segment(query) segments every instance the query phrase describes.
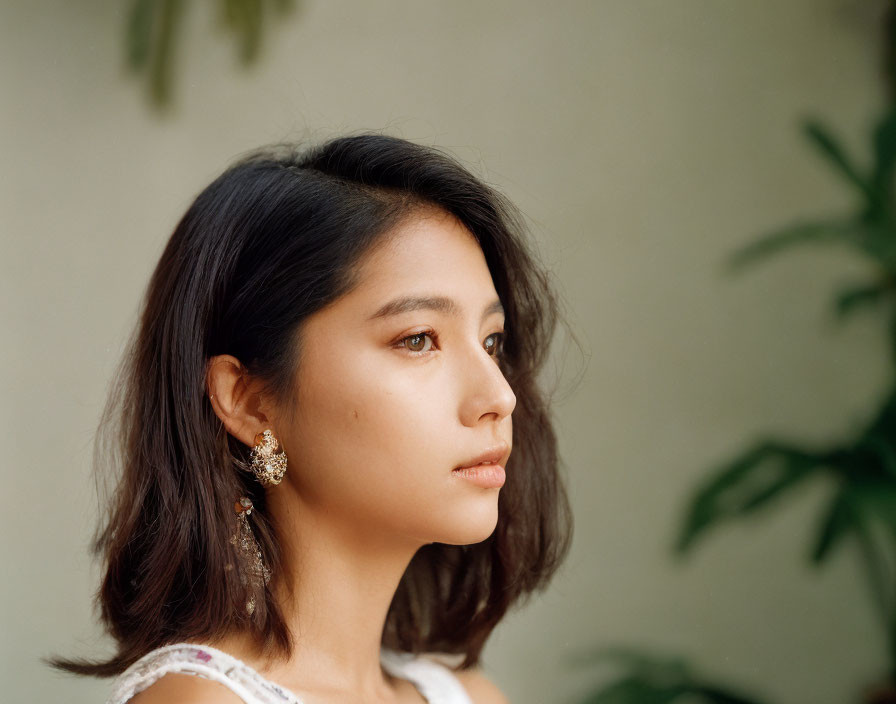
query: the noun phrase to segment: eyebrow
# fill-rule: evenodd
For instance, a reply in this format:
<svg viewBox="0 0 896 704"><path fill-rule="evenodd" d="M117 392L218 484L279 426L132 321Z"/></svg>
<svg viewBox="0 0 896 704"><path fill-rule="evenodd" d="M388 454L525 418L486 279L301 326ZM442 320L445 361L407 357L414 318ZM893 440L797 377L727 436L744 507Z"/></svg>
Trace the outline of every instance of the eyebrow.
<svg viewBox="0 0 896 704"><path fill-rule="evenodd" d="M369 320L391 316L418 310L432 310L456 317L460 317L461 309L457 302L450 298L438 296L410 296L395 299L385 304L370 316ZM500 300L496 299L485 308L482 315L482 320L494 313L505 313Z"/></svg>

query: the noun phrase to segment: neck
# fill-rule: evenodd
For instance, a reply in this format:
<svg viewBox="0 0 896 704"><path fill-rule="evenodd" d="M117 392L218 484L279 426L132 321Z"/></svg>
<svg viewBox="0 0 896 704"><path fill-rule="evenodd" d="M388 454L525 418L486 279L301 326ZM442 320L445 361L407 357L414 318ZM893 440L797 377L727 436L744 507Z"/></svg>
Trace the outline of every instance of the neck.
<svg viewBox="0 0 896 704"><path fill-rule="evenodd" d="M402 576L421 543L373 533L368 529L352 525L346 516L336 516L304 501L285 481L269 498L268 505L282 547L283 569L272 577L271 587L293 637L293 652L290 658L261 666L270 677L290 688L324 692L344 691L358 696L366 693L368 700L375 701L395 687L380 665L381 639L389 607Z"/></svg>

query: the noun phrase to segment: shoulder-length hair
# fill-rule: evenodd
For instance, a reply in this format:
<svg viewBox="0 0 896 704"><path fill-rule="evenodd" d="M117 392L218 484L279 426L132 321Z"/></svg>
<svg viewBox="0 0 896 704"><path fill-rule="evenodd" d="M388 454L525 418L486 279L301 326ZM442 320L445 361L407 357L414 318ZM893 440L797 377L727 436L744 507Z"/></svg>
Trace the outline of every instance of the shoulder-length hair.
<svg viewBox="0 0 896 704"><path fill-rule="evenodd" d="M444 152L393 137L369 134L337 138L307 150L286 146L261 149L235 163L199 194L174 230L149 282L139 319L100 422L94 463L114 462L116 483L90 549L102 561L105 573L95 599L104 626L117 643L117 653L105 662L51 657L45 662L67 672L100 677L115 676L150 650L174 642L213 639L236 628L250 630L264 653L289 656L290 632L270 591L265 587L251 616L245 608L253 580L241 579L231 543L235 498L246 494L254 502L253 527L266 565L276 572L282 563L276 532L266 514L264 491L245 468L249 449L227 434L208 401L205 377L208 359L220 353L233 354L281 403L289 401L301 356L298 338L304 319L352 289L363 255L414 209L435 206L455 216L478 239L507 318L502 369L518 401L513 414L513 446L494 533L481 543L463 546L434 543L421 547L411 560L390 605L382 645L403 651L462 654L461 669L476 665L488 636L510 607L534 591L545 587L570 548L572 521L546 394L538 383L559 315L558 298L525 241L522 220L513 205Z"/></svg>

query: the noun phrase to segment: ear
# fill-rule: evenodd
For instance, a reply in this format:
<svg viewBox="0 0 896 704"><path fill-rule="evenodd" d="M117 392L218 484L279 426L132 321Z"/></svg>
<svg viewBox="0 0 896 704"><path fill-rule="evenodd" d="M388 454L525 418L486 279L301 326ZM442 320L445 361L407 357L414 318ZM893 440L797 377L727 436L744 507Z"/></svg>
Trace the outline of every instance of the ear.
<svg viewBox="0 0 896 704"><path fill-rule="evenodd" d="M265 400L260 393L260 384L252 380L246 369L237 358L231 355L218 355L209 360L206 373L206 384L213 409L222 422L228 433L250 447L254 446L256 435L270 428L276 437L280 437L272 426L273 419Z"/></svg>

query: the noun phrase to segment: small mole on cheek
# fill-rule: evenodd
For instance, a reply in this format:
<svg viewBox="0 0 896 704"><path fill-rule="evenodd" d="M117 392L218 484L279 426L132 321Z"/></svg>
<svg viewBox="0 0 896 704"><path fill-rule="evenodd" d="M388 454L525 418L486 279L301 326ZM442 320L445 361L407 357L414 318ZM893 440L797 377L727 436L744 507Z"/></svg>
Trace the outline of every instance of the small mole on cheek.
<svg viewBox="0 0 896 704"><path fill-rule="evenodd" d="M358 414L357 410L353 410L353 417L356 419L358 419Z"/></svg>

